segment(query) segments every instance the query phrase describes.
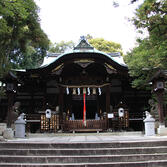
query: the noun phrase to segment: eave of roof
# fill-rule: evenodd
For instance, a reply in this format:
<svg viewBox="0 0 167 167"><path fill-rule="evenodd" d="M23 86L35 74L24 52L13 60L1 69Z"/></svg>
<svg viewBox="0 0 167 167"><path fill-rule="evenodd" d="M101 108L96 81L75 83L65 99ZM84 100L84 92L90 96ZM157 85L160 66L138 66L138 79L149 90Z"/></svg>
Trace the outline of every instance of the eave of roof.
<svg viewBox="0 0 167 167"><path fill-rule="evenodd" d="M128 67L127 66L124 62L123 58L120 54L116 52L117 53L108 54L94 49L92 50L74 50L70 52L64 53L56 57L49 57L49 56L44 58L44 60L42 64L39 68L43 68L46 67L55 62L59 59L65 56L68 56L69 54L84 53L89 53L87 54L92 53L99 54L103 55L112 60L116 63L124 67Z"/></svg>
<svg viewBox="0 0 167 167"><path fill-rule="evenodd" d="M101 55L111 60L120 66L120 67L127 68L127 66L124 61L123 58L119 52L110 53L108 54L95 49L94 47L90 45L86 38L82 36L79 43L73 50L63 53L46 53L49 54L45 57L41 66L37 68L33 69L27 69L24 71L14 70L20 72L21 72L25 73L23 72L38 70L46 68L51 65L55 63L62 58L63 58L69 55L85 54L92 54L97 55L95 54Z"/></svg>

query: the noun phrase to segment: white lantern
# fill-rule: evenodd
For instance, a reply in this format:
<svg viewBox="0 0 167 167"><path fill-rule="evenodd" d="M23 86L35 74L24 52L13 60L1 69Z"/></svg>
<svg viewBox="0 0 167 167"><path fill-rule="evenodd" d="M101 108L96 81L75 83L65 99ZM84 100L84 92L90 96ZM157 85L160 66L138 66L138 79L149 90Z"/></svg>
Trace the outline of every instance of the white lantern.
<svg viewBox="0 0 167 167"><path fill-rule="evenodd" d="M46 117L47 118L49 118L50 120L51 116L51 111L52 110L48 109L45 111Z"/></svg>
<svg viewBox="0 0 167 167"><path fill-rule="evenodd" d="M124 117L124 109L123 108L119 108L118 111L119 118L120 117Z"/></svg>

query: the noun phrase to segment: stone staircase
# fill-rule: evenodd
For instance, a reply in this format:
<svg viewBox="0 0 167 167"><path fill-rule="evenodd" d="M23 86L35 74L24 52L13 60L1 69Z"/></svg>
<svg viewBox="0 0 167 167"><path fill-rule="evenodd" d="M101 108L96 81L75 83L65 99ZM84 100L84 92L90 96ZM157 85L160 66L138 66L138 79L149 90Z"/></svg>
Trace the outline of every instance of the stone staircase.
<svg viewBox="0 0 167 167"><path fill-rule="evenodd" d="M105 143L60 143L22 142L0 142L0 167L167 167L167 141L150 141L124 141Z"/></svg>

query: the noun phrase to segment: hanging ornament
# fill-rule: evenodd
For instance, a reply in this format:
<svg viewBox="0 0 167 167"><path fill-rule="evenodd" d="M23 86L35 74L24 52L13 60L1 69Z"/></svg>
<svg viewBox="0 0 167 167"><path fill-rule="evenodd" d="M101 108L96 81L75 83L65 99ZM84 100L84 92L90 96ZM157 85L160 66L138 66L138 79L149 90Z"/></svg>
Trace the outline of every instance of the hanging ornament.
<svg viewBox="0 0 167 167"><path fill-rule="evenodd" d="M86 88L83 88L83 94L86 94Z"/></svg>
<svg viewBox="0 0 167 167"><path fill-rule="evenodd" d="M76 89L78 90L78 95L80 95L80 88Z"/></svg>
<svg viewBox="0 0 167 167"><path fill-rule="evenodd" d="M67 86L66 91L67 95L69 95L69 88Z"/></svg>
<svg viewBox="0 0 167 167"><path fill-rule="evenodd" d="M76 95L76 88L73 88L73 94Z"/></svg>
<svg viewBox="0 0 167 167"><path fill-rule="evenodd" d="M101 94L101 88L100 87L98 88L99 94L100 96Z"/></svg>
<svg viewBox="0 0 167 167"><path fill-rule="evenodd" d="M96 88L93 88L93 93L95 96L96 92Z"/></svg>
<svg viewBox="0 0 167 167"><path fill-rule="evenodd" d="M88 86L87 90L89 96L90 94L90 88Z"/></svg>

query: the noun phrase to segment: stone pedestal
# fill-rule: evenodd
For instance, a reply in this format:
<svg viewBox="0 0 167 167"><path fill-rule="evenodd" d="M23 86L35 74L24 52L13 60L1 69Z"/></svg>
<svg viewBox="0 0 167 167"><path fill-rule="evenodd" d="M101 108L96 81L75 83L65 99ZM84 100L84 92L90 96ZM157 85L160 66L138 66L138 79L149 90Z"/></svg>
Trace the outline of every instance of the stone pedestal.
<svg viewBox="0 0 167 167"><path fill-rule="evenodd" d="M159 128L157 130L157 134L162 135L167 135L167 127L166 129L165 125L159 125Z"/></svg>
<svg viewBox="0 0 167 167"><path fill-rule="evenodd" d="M18 116L18 118L15 122L15 137L18 138L25 138L25 127L26 121L22 118L24 118L24 114L21 114L19 118Z"/></svg>
<svg viewBox="0 0 167 167"><path fill-rule="evenodd" d="M145 125L145 136L154 136L155 134L155 119L150 116L152 115L148 115L144 121Z"/></svg>
<svg viewBox="0 0 167 167"><path fill-rule="evenodd" d="M12 129L13 128L7 128L5 131L4 129L3 136L5 139L13 139L14 135L14 133Z"/></svg>
<svg viewBox="0 0 167 167"><path fill-rule="evenodd" d="M0 136L4 134L3 133L6 129L7 128L7 124L5 123L0 123Z"/></svg>

